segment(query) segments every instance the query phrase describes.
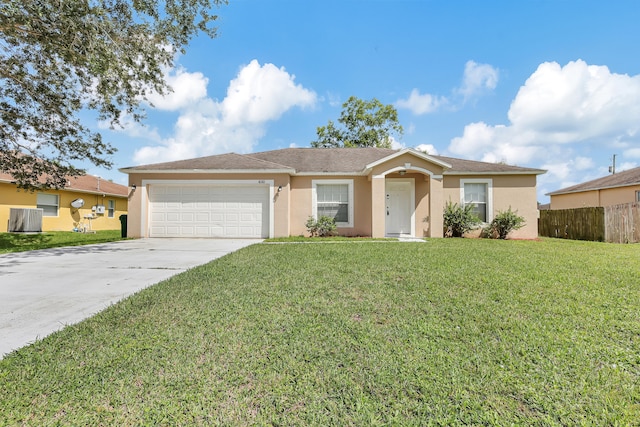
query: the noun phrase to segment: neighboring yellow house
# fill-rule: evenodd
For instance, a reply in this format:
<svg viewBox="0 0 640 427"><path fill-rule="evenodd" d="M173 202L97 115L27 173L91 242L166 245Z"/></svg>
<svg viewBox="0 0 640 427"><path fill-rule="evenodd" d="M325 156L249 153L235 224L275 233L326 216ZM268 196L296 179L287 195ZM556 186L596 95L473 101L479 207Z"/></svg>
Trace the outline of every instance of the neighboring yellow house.
<svg viewBox="0 0 640 427"><path fill-rule="evenodd" d="M548 193L550 197L550 209L554 210L590 207L602 207L636 202L640 202L640 167L610 175L597 179Z"/></svg>
<svg viewBox="0 0 640 427"><path fill-rule="evenodd" d="M490 222L497 213L511 208L525 218L526 226L512 233L511 238L533 239L538 237L536 187L537 177L543 170L430 155L411 149L399 150L376 148L290 148L242 155L232 153L172 162L123 168L122 172L129 174L129 184L132 189L127 226L129 237L173 237L256 238L294 236L308 233L305 225L309 217L329 216L335 219L338 233L349 236L443 237L443 207L449 202L473 205L476 213L484 222Z"/></svg>
<svg viewBox="0 0 640 427"><path fill-rule="evenodd" d="M11 175L0 173L0 232L9 231L10 208L27 209L42 208L42 231L105 230L113 230L120 229L121 225L119 217L123 214L127 214L128 206L128 187L118 184L90 175L69 178L68 184L64 189L33 192L17 188L13 181ZM72 202L78 200L73 204L79 207L72 206Z"/></svg>

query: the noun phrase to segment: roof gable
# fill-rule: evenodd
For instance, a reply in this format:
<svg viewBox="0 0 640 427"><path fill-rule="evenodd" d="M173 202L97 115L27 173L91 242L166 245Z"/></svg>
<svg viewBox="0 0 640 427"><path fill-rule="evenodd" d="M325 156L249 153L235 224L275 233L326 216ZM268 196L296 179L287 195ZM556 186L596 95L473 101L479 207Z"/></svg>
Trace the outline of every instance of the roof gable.
<svg viewBox="0 0 640 427"><path fill-rule="evenodd" d="M407 149L398 150L391 154L385 157L375 161L365 166L369 169L401 156L405 154L410 154L429 162L433 163L446 169L453 167L448 163L427 154L411 148L405 148Z"/></svg>

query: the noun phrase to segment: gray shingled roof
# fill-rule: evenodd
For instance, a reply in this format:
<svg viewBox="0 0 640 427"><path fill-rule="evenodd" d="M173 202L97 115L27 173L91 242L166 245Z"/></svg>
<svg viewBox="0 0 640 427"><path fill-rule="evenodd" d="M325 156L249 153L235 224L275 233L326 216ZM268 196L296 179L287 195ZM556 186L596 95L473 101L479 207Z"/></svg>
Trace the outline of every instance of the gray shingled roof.
<svg viewBox="0 0 640 427"><path fill-rule="evenodd" d="M126 172L147 171L151 170L155 171L186 170L201 170L205 171L214 170L256 170L260 171L267 170L277 170L279 171L290 168L281 164L277 164L249 156L233 153L215 155L204 157L138 166L123 168L122 171Z"/></svg>
<svg viewBox="0 0 640 427"><path fill-rule="evenodd" d="M248 154L243 155L232 153L178 161L132 167L121 169L123 172L175 170L249 170L276 171L289 170L293 173L358 173L364 171L367 165L399 152L400 150L377 148L289 148ZM480 174L521 173L540 174L546 171L539 169L525 168L516 166L459 159L434 155L430 157L453 166L444 174Z"/></svg>
<svg viewBox="0 0 640 427"><path fill-rule="evenodd" d="M558 190L549 193L546 195L558 195L562 194L611 188L634 185L640 185L640 167L610 175Z"/></svg>
<svg viewBox="0 0 640 427"><path fill-rule="evenodd" d="M533 168L529 168L505 164L503 163L492 163L461 159L434 155L433 157L439 160L443 161L452 165L452 168L446 171L445 174L472 174L477 173L481 174L486 173L498 174L519 173L542 174L546 172L546 170Z"/></svg>
<svg viewBox="0 0 640 427"><path fill-rule="evenodd" d="M315 172L328 173L351 173L364 171L366 165L391 155L397 152L398 150L378 148L289 148L283 149L249 154L249 156L260 159L287 165L295 169L299 173L311 173Z"/></svg>
<svg viewBox="0 0 640 427"><path fill-rule="evenodd" d="M86 192L96 194L104 194L114 196L126 197L128 195L129 191L128 187L123 185L112 182L93 175L86 174L75 177L67 176L67 185L62 190L81 192ZM14 183L15 179L12 175L5 173L0 173L0 182ZM46 178L41 176L39 180L40 183L44 183Z"/></svg>

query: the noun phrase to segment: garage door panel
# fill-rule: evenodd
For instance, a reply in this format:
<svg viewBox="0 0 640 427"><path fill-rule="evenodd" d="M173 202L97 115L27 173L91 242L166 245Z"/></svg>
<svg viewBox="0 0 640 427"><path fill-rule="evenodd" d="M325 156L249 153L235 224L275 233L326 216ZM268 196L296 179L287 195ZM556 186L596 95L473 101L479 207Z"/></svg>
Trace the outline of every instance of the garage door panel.
<svg viewBox="0 0 640 427"><path fill-rule="evenodd" d="M185 222L190 222L188 223L194 222L195 218L195 212L182 212L180 216L180 221L184 223Z"/></svg>
<svg viewBox="0 0 640 427"><path fill-rule="evenodd" d="M269 237L269 194L267 186L215 185L151 185L149 194L150 220L150 237L157 237Z"/></svg>

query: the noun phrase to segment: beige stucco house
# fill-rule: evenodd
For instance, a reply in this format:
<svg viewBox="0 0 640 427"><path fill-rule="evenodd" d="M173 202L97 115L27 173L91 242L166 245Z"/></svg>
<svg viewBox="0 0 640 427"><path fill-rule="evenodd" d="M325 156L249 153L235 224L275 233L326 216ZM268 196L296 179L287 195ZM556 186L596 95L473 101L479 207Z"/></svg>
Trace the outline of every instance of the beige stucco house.
<svg viewBox="0 0 640 427"><path fill-rule="evenodd" d="M579 208L588 207L602 207L636 202L640 202L640 167L610 175L597 179L548 193L550 197L550 209L554 210Z"/></svg>
<svg viewBox="0 0 640 427"><path fill-rule="evenodd" d="M290 148L242 155L232 153L179 161L123 168L119 170L129 175L129 184L132 189L129 200L128 235L134 237L219 237L227 238L276 237L307 234L305 224L310 216L328 215L335 217L340 235L381 237L388 236L443 237L443 208L448 201L459 203L473 203L479 216L488 223L496 213L510 207L526 219L526 226L512 234L516 238L537 238L536 178L544 170L428 155L413 149L347 148Z"/></svg>

